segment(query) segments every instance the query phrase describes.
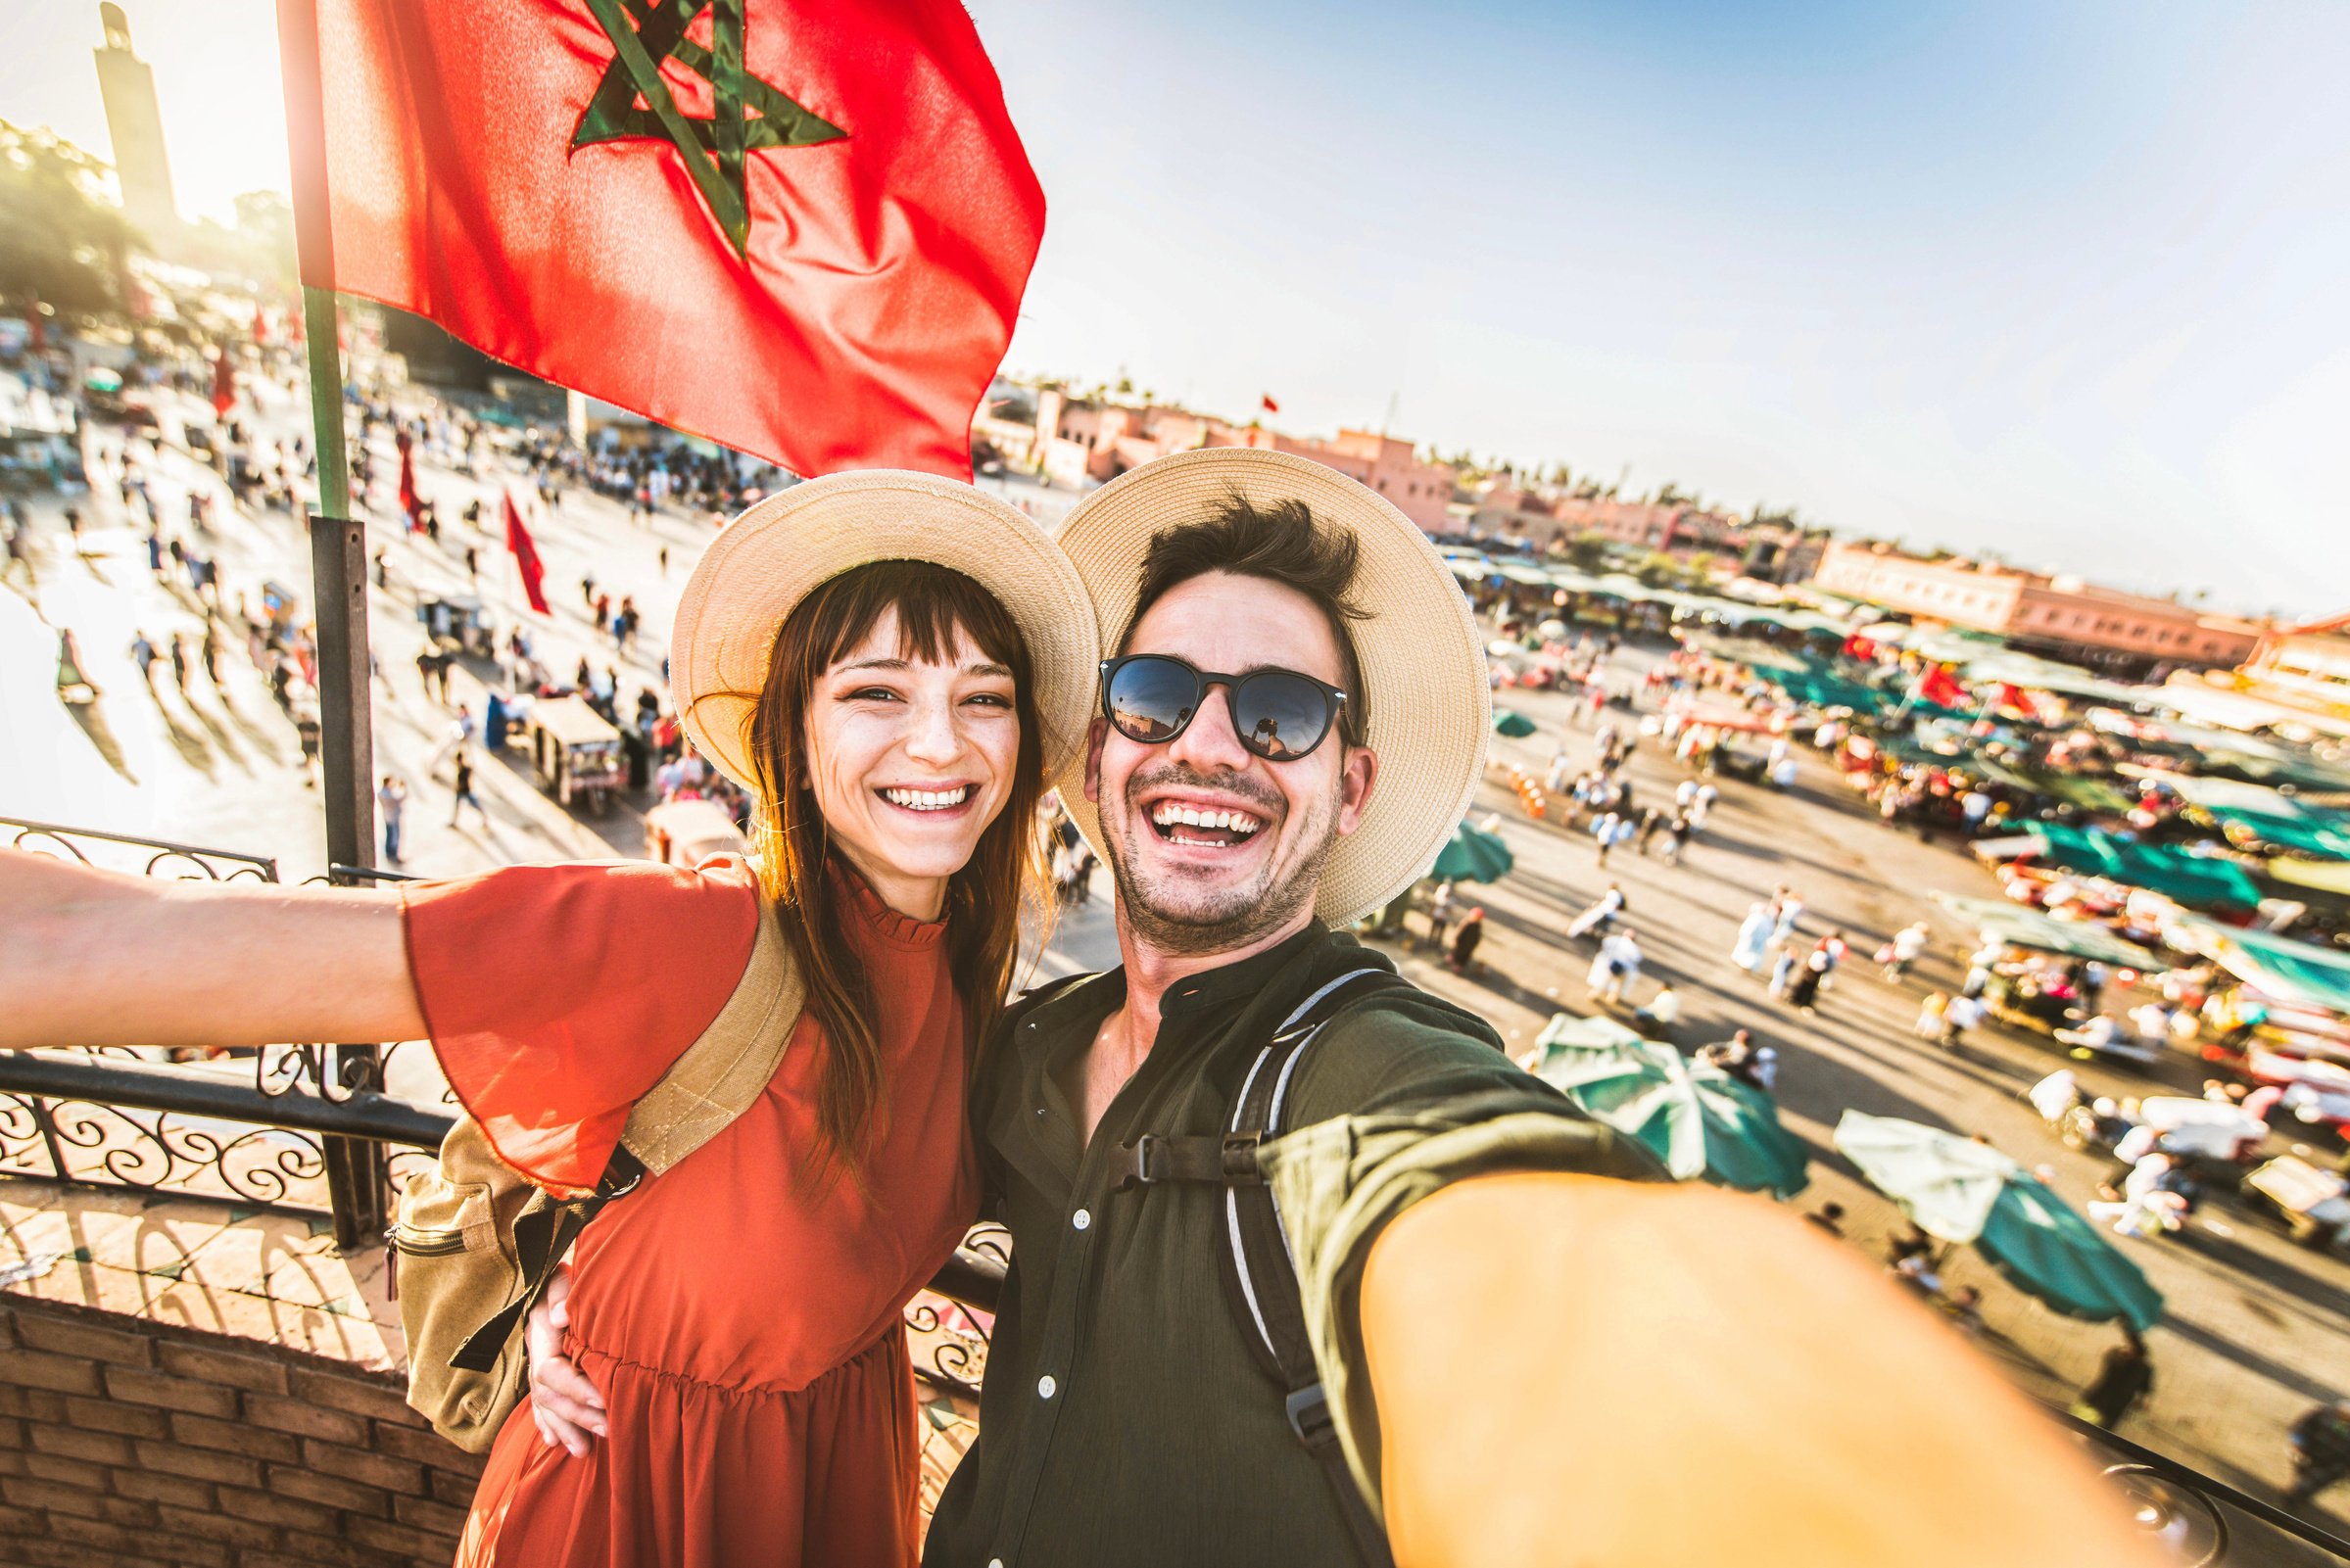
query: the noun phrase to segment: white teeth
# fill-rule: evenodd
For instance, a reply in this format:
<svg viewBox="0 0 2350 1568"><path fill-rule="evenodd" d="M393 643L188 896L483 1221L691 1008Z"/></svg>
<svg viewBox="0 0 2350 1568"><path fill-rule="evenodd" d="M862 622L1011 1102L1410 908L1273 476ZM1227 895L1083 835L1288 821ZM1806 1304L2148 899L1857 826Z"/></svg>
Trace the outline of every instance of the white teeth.
<svg viewBox="0 0 2350 1568"><path fill-rule="evenodd" d="M974 786L967 785L958 789L945 791L903 788L891 788L883 790L884 797L901 807L914 810L936 810L950 808L964 803L970 796Z"/></svg>
<svg viewBox="0 0 2350 1568"><path fill-rule="evenodd" d="M1238 810L1205 810L1170 802L1157 807L1152 814L1154 824L1163 828L1188 826L1226 831L1241 838L1252 835L1263 826L1254 818ZM1171 833L1172 841L1188 844L1207 844L1211 842Z"/></svg>

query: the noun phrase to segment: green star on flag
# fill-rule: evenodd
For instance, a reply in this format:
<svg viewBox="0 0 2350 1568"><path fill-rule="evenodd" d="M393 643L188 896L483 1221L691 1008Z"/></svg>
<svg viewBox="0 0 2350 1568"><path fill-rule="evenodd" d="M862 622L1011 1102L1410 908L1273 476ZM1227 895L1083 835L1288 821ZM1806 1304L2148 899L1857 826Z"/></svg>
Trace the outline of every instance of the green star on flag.
<svg viewBox="0 0 2350 1568"><path fill-rule="evenodd" d="M847 134L743 68L744 0L588 0L589 7L616 50L574 132L572 148L627 139L664 140L675 148L695 184L739 255L746 253L750 217L744 186L744 156L759 149L809 146L844 139ZM687 118L659 69L672 58L711 86L715 113L709 118ZM705 48L685 35L704 9L711 11L711 47Z"/></svg>

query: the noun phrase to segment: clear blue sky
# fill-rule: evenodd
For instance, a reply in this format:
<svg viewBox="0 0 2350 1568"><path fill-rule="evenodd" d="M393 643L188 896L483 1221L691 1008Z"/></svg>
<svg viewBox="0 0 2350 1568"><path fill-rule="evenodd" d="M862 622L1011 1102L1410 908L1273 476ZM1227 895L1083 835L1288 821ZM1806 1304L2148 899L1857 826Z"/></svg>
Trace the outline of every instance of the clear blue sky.
<svg viewBox="0 0 2350 1568"><path fill-rule="evenodd" d="M1652 486L1669 478L1725 503L1791 502L1835 527L1979 549L2153 588L2208 589L2214 604L2317 611L2350 603L2350 9L2323 0L1769 5L1102 5L1099 0L974 0L1052 211L1009 367L1136 383L1239 417L1269 391L1301 432L1381 422L1393 397L1396 433ZM126 0L139 49L155 63L185 207L219 212L236 190L284 182L267 0ZM20 8L0 70L0 117L52 123L102 150L93 4Z"/></svg>

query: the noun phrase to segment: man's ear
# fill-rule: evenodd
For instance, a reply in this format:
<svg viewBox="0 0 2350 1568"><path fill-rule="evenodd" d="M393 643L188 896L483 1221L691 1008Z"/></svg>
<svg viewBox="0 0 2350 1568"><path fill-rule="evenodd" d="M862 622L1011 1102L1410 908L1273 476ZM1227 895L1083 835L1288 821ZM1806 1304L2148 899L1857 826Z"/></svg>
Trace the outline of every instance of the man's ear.
<svg viewBox="0 0 2350 1568"><path fill-rule="evenodd" d="M1088 725L1085 765L1083 779L1083 792L1086 799L1098 807L1100 800L1100 766L1107 734L1107 722L1097 715Z"/></svg>
<svg viewBox="0 0 2350 1568"><path fill-rule="evenodd" d="M1336 830L1341 833L1351 833L1359 825L1372 795L1378 769L1378 759L1375 751L1367 746L1348 747L1343 757L1339 784L1340 805Z"/></svg>

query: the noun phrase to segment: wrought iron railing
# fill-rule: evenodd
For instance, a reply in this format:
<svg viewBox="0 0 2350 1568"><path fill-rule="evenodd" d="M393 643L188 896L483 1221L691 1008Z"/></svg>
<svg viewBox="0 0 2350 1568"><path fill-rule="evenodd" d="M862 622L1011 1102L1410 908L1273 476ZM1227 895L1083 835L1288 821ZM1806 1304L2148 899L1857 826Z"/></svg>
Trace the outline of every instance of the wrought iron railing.
<svg viewBox="0 0 2350 1568"><path fill-rule="evenodd" d="M0 1053L0 1172L73 1187L114 1188L218 1201L253 1211L330 1220L344 1250L381 1245L397 1184L417 1164L430 1162L457 1113L437 1071L429 1076L441 1103L425 1104L385 1091L386 1076L401 1053L423 1049L419 1042L358 1045L279 1044L247 1051L177 1054L133 1047ZM976 1230L906 1313L923 1377L951 1395L974 1396L983 1372L989 1329L1008 1256L1008 1240L998 1226ZM0 844L173 879L279 880L276 863L264 857L0 817ZM398 880L396 874L336 865L325 881Z"/></svg>

